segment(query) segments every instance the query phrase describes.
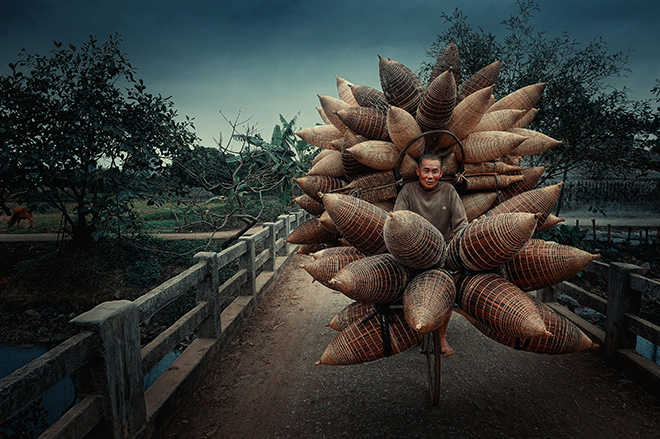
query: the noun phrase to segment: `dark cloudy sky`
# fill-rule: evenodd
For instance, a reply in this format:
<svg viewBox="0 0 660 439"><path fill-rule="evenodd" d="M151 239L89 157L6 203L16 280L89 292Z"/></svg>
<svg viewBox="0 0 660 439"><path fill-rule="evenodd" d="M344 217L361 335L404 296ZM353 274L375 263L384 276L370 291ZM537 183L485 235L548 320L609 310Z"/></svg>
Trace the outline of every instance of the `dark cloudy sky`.
<svg viewBox="0 0 660 439"><path fill-rule="evenodd" d="M0 0L0 75L9 73L7 64L16 60L18 52L24 47L28 52L48 53L54 40L79 45L93 35L104 41L110 33L119 32L123 40L122 47L151 92L171 96L179 113L195 118L198 135L208 147L221 131L228 132L218 111L232 117L240 110L262 129L267 138L281 113L288 120L300 112L298 125L302 128L319 123L317 94L336 95L335 74L354 83L378 87L377 54L394 59L416 70L425 59L425 51L446 27L440 13L450 13L458 8L467 16L470 24L500 35L505 32L500 22L517 11L514 0L382 0L378 1L258 0L112 0ZM584 44L599 36L603 37L612 51L632 49L628 66L632 71L628 78L615 84L630 87L634 99L648 98L656 78L660 78L660 3L656 0L539 0L541 8L536 14L537 29L545 29L550 37L566 32Z"/></svg>

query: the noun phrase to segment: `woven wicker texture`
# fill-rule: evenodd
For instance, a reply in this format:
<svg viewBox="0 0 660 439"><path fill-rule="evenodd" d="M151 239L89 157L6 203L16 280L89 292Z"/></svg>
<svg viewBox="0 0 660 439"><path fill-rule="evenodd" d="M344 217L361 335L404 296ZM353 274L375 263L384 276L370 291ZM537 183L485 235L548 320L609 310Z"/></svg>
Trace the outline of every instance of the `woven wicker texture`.
<svg viewBox="0 0 660 439"><path fill-rule="evenodd" d="M293 244L318 244L336 241L337 235L328 231L327 229L322 226L318 217L309 219L301 224L292 231L286 241Z"/></svg>
<svg viewBox="0 0 660 439"><path fill-rule="evenodd" d="M370 140L356 144L347 150L360 162L366 166L379 170L394 170L400 153L397 147L391 142L376 140ZM415 160L407 154L405 154L402 161L399 171L403 177L414 176L417 168L417 164Z"/></svg>
<svg viewBox="0 0 660 439"><path fill-rule="evenodd" d="M325 113L322 107L316 107L317 110L323 122L327 125L332 125L332 123Z"/></svg>
<svg viewBox="0 0 660 439"><path fill-rule="evenodd" d="M341 138L342 134L334 125L319 125L301 130L296 133L301 139L312 145L325 149L335 149L330 143L330 141Z"/></svg>
<svg viewBox="0 0 660 439"><path fill-rule="evenodd" d="M408 269L397 261L391 254L382 254L373 256L368 256L350 263L340 270L334 278L329 282L332 287L354 300L371 303L393 303L400 300L404 289L409 279Z"/></svg>
<svg viewBox="0 0 660 439"><path fill-rule="evenodd" d="M374 313L375 309L373 304L355 301L348 305L333 317L327 326L339 332L345 329L353 323L360 321Z"/></svg>
<svg viewBox="0 0 660 439"><path fill-rule="evenodd" d="M346 179L350 181L360 176L371 173L378 171L365 165L358 161L348 150L350 147L367 140L365 137L356 135L350 130L347 130L344 136L343 146L341 151L342 157L342 167L343 167Z"/></svg>
<svg viewBox="0 0 660 439"><path fill-rule="evenodd" d="M314 158L312 161L312 165L316 164L317 163L322 159L328 155L334 154L334 150L328 149L323 149L319 151L319 152Z"/></svg>
<svg viewBox="0 0 660 439"><path fill-rule="evenodd" d="M533 300L548 331L554 335L550 336L545 335L533 338L517 338L504 335L490 327L474 319L468 319L479 331L496 342L515 349L544 354L558 355L576 353L586 350L598 348L580 328L545 304L537 301Z"/></svg>
<svg viewBox="0 0 660 439"><path fill-rule="evenodd" d="M441 74L430 84L423 97L417 111L415 118L420 127L423 132L439 129L444 129L450 121L453 112L456 105L456 84L454 75L452 70L447 70Z"/></svg>
<svg viewBox="0 0 660 439"><path fill-rule="evenodd" d="M496 330L500 333L512 337L529 338L550 335L540 313L531 298L527 294L505 279L493 273L481 273L460 278L456 283L457 299L460 309L476 320Z"/></svg>
<svg viewBox="0 0 660 439"><path fill-rule="evenodd" d="M343 135L347 128L346 126L337 115L336 112L342 109L349 108L352 106L348 103L342 100L330 96L322 95L318 95L319 100L322 108L327 116L331 122Z"/></svg>
<svg viewBox="0 0 660 439"><path fill-rule="evenodd" d="M537 226L537 228L536 232L543 232L548 230L552 228L558 224L565 221L565 219L564 218L560 218L552 214L550 214L547 218L541 225Z"/></svg>
<svg viewBox="0 0 660 439"><path fill-rule="evenodd" d="M541 97L546 86L546 83L538 83L521 88L498 100L490 107L489 111L493 111L505 109L515 109L529 111L537 104Z"/></svg>
<svg viewBox="0 0 660 439"><path fill-rule="evenodd" d="M546 135L536 131L523 128L512 128L511 132L527 137L527 139L516 148L514 152L516 155L525 156L541 154L550 150L562 143Z"/></svg>
<svg viewBox="0 0 660 439"><path fill-rule="evenodd" d="M343 236L346 241L367 255L373 255L385 252L386 248L383 236L383 229L387 216L386 212L370 203L349 195L335 194L325 194L322 199L325 206L336 227L341 231Z"/></svg>
<svg viewBox="0 0 660 439"><path fill-rule="evenodd" d="M302 207L306 211L312 215L316 216L321 214L324 212L325 208L323 204L315 200L306 194L304 194L292 200Z"/></svg>
<svg viewBox="0 0 660 439"><path fill-rule="evenodd" d="M433 269L420 273L411 280L404 291L402 299L404 314L409 325L416 330L422 333L433 331L450 318L452 312L456 294L454 282L452 278L445 270Z"/></svg>
<svg viewBox="0 0 660 439"><path fill-rule="evenodd" d="M532 122L538 114L539 110L535 108L533 108L526 112L524 116L519 119L514 125L513 127L516 128L524 128Z"/></svg>
<svg viewBox="0 0 660 439"><path fill-rule="evenodd" d="M511 153L526 140L526 137L513 133L500 131L485 131L481 132L476 132L469 134L464 140L463 145L464 157L460 148L456 147L454 151L458 160L462 160L468 163L477 163L494 160L500 157Z"/></svg>
<svg viewBox="0 0 660 439"><path fill-rule="evenodd" d="M441 266L446 258L446 245L442 234L433 224L417 213L406 210L391 212L387 217L383 231L385 243L390 253L402 264L412 269L426 269L436 265Z"/></svg>
<svg viewBox="0 0 660 439"><path fill-rule="evenodd" d="M316 364L333 365L347 365L363 363L383 358L385 354L381 327L378 318L375 316L366 320L357 321L338 334L330 343ZM410 328L405 320L402 310L392 310L390 315L389 334L390 338L391 354L397 354L417 344L421 339L422 334Z"/></svg>
<svg viewBox="0 0 660 439"><path fill-rule="evenodd" d="M499 204L486 213L487 216L513 212L541 213L538 217L538 226L543 223L551 212L557 200L560 190L563 185L563 181L558 184L530 190L521 193Z"/></svg>
<svg viewBox="0 0 660 439"><path fill-rule="evenodd" d="M475 73L458 87L458 99L462 100L474 93L486 87L494 86L498 81L501 65L501 61L496 61L484 67Z"/></svg>
<svg viewBox="0 0 660 439"><path fill-rule="evenodd" d="M337 242L329 242L331 243L313 244L303 244L299 246L297 253L300 254L307 255L324 250L324 249L333 248L340 244Z"/></svg>
<svg viewBox="0 0 660 439"><path fill-rule="evenodd" d="M314 259L319 259L323 257L337 255L357 255L364 256L364 254L354 247L350 246L339 246L337 247L333 247L320 250L311 254Z"/></svg>
<svg viewBox="0 0 660 439"><path fill-rule="evenodd" d="M464 167L467 174L492 173L501 174L507 174L520 171L524 168L517 166L511 165L500 162L486 161L487 162L473 163L465 163Z"/></svg>
<svg viewBox="0 0 660 439"><path fill-rule="evenodd" d="M540 240L530 240L513 258L504 264L505 277L525 292L547 287L568 280L584 269L592 260L600 258L600 255L593 255L585 251L570 246L547 242Z"/></svg>
<svg viewBox="0 0 660 439"><path fill-rule="evenodd" d="M453 151L441 159L441 168L445 174L449 174L458 172L458 162L455 154Z"/></svg>
<svg viewBox="0 0 660 439"><path fill-rule="evenodd" d="M445 129L453 133L461 140L468 136L475 128L490 105L493 87L491 86L473 93L456 105L451 118ZM440 149L448 147L456 142L450 135L442 135L438 137L436 149Z"/></svg>
<svg viewBox="0 0 660 439"><path fill-rule="evenodd" d="M492 190L500 190L524 178L520 175L516 175L504 174L502 175L475 175L473 176L469 175L465 176L467 181L466 185L466 189L475 191Z"/></svg>
<svg viewBox="0 0 660 439"><path fill-rule="evenodd" d="M500 194L499 201L500 203L522 193L535 188L540 180L547 166L538 166L540 167L523 168L519 174L523 176L523 180L514 183L506 187Z"/></svg>
<svg viewBox="0 0 660 439"><path fill-rule="evenodd" d="M388 109L389 105L385 96L381 91L368 86L359 85L355 85L350 87L356 100L360 106L373 108L386 113Z"/></svg>
<svg viewBox="0 0 660 439"><path fill-rule="evenodd" d="M389 136L386 125L386 113L377 109L365 107L351 107L345 109L339 110L337 114L343 123L352 131L357 134L362 135L369 139L378 140L387 140Z"/></svg>
<svg viewBox="0 0 660 439"><path fill-rule="evenodd" d="M490 270L500 265L510 259L524 246L534 233L537 220L537 215L526 213L508 213L481 218L471 223L449 243L447 250L447 263L451 268L478 271Z"/></svg>
<svg viewBox="0 0 660 439"><path fill-rule="evenodd" d="M507 131L514 127L518 120L528 113L523 110L518 110L506 109L496 111L488 112L484 115L478 125L475 127L474 132L489 131Z"/></svg>
<svg viewBox="0 0 660 439"><path fill-rule="evenodd" d="M460 72L461 70L460 56L458 48L456 44L452 41L438 57L432 71L427 85L430 86L436 78L446 71L452 68L452 76L454 76L455 89L460 82L461 76Z"/></svg>
<svg viewBox="0 0 660 439"><path fill-rule="evenodd" d="M308 175L325 175L325 176L342 178L345 176L344 172L341 152L337 151L332 151L332 153L323 158L308 171Z"/></svg>
<svg viewBox="0 0 660 439"><path fill-rule="evenodd" d="M352 106L357 106L359 105L355 98L354 98L353 94L351 90L352 83L343 78L336 76L336 80L338 95L342 101L346 102Z"/></svg>
<svg viewBox="0 0 660 439"><path fill-rule="evenodd" d="M390 171L378 171L357 178L344 187L344 189L350 189L349 194L372 203L397 197L397 192L394 174Z"/></svg>
<svg viewBox="0 0 660 439"><path fill-rule="evenodd" d="M327 211L325 211L319 216L319 221L324 228L330 232L336 235L341 235L341 233L334 224L332 220Z"/></svg>
<svg viewBox="0 0 660 439"><path fill-rule="evenodd" d="M294 178L294 180L303 191L309 196L315 200L320 202L319 192L323 192L323 193L343 187L344 183L343 181L337 178L324 176L304 176L306 177Z"/></svg>
<svg viewBox="0 0 660 439"><path fill-rule="evenodd" d="M406 111L398 107L390 106L387 112L387 127L390 138L400 152L402 151L410 141L422 134L420 127L413 116ZM414 158L418 158L424 153L426 144L424 138L420 138L407 148L406 153Z"/></svg>
<svg viewBox="0 0 660 439"><path fill-rule="evenodd" d="M499 162L500 160L503 164L504 163L516 166L520 166L522 161L522 157L521 156L511 155L506 155L501 157L500 156Z"/></svg>
<svg viewBox="0 0 660 439"><path fill-rule="evenodd" d="M418 77L408 68L402 64L395 61L386 59L379 56L379 72L381 88L389 104L395 106L400 107L414 116L421 99L423 93L424 87Z"/></svg>
<svg viewBox="0 0 660 439"><path fill-rule="evenodd" d="M468 221L470 222L484 213L493 205L497 197L497 192L478 192L474 193L460 195L460 197L464 207Z"/></svg>
<svg viewBox="0 0 660 439"><path fill-rule="evenodd" d="M334 288L329 282L341 269L352 262L353 262L364 257L363 255L355 254L341 254L339 255L335 255L325 256L300 266L302 268L310 274L314 280L329 288Z"/></svg>

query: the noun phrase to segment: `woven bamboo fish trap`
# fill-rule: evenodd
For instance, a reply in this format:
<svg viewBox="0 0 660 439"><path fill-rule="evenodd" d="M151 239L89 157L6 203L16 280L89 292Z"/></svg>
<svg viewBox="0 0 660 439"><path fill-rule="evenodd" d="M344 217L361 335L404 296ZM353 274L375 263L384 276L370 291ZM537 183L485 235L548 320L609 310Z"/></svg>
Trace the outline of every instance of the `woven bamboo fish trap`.
<svg viewBox="0 0 660 439"><path fill-rule="evenodd" d="M333 247L320 250L311 254L314 259L319 259L327 256L340 255L355 255L364 256L364 254L354 247L350 246L339 246L337 247Z"/></svg>
<svg viewBox="0 0 660 439"><path fill-rule="evenodd" d="M471 94L456 105L451 118L445 129L453 133L461 140L467 137L474 129L478 124L491 103L491 98L493 87L491 86L483 89ZM437 151L455 144L454 138L448 135L439 136L434 150Z"/></svg>
<svg viewBox="0 0 660 439"><path fill-rule="evenodd" d="M320 202L319 192L326 192L338 189L344 186L344 182L338 178L323 176L304 176L306 177L294 178L294 180L305 193L312 198Z"/></svg>
<svg viewBox="0 0 660 439"><path fill-rule="evenodd" d="M329 248L333 248L340 244L337 242L329 242L331 243L311 244L303 244L299 246L297 253L304 255L309 255Z"/></svg>
<svg viewBox="0 0 660 439"><path fill-rule="evenodd" d="M417 138L422 134L420 127L413 116L406 111L398 107L390 106L387 113L387 127L390 138L400 152L414 139L418 138L413 144L408 147L406 153L414 158L418 158L424 153L426 145L423 137Z"/></svg>
<svg viewBox="0 0 660 439"><path fill-rule="evenodd" d="M375 140L369 140L353 146L348 150L358 161L367 166L379 170L394 170L400 153L397 147L391 142ZM406 153L404 156L399 168L399 173L405 177L410 177L416 175L417 164L415 160Z"/></svg>
<svg viewBox="0 0 660 439"><path fill-rule="evenodd" d="M469 223L484 213L493 205L497 197L497 192L477 192L473 193L460 195L460 197L464 207L468 221Z"/></svg>
<svg viewBox="0 0 660 439"><path fill-rule="evenodd" d="M302 208L306 211L312 215L317 216L323 213L325 209L323 204L315 200L306 194L304 194L292 200L295 202Z"/></svg>
<svg viewBox="0 0 660 439"><path fill-rule="evenodd" d="M323 122L327 125L332 125L332 123L325 113L322 107L316 107L316 109L318 112Z"/></svg>
<svg viewBox="0 0 660 439"><path fill-rule="evenodd" d="M482 132L475 132L468 135L463 142L463 149L456 147L454 151L458 160L464 161L468 163L477 163L494 160L504 155L511 153L522 143L527 139L527 138L514 133L498 131L484 131Z"/></svg>
<svg viewBox="0 0 660 439"><path fill-rule="evenodd" d="M520 166L522 161L522 157L521 156L513 155L505 155L499 158L499 160L503 163L504 163L516 166Z"/></svg>
<svg viewBox="0 0 660 439"><path fill-rule="evenodd" d="M332 153L323 158L308 171L308 175L323 175L331 177L343 178L345 175L342 160L342 156L340 151L332 151Z"/></svg>
<svg viewBox="0 0 660 439"><path fill-rule="evenodd" d="M533 300L548 331L554 335L550 336L546 335L533 338L522 338L507 336L486 325L474 319L467 318L478 330L491 339L499 343L514 349L543 354L558 355L575 353L598 348L598 344L593 343L585 333L577 326L544 303Z"/></svg>
<svg viewBox="0 0 660 439"><path fill-rule="evenodd" d="M286 240L288 243L297 244L318 244L336 241L337 235L328 231L327 229L322 226L318 217L309 219L301 224L292 231Z"/></svg>
<svg viewBox="0 0 660 439"><path fill-rule="evenodd" d="M343 78L336 76L337 89L339 97L342 101L346 102L352 106L357 106L359 105L355 98L354 98L353 94L351 90L352 83Z"/></svg>
<svg viewBox="0 0 660 439"><path fill-rule="evenodd" d="M378 109L365 107L351 107L337 111L337 114L343 123L352 131L357 134L362 135L369 139L378 140L387 140L389 137L386 124L386 113Z"/></svg>
<svg viewBox="0 0 660 439"><path fill-rule="evenodd" d="M533 108L526 112L524 116L519 119L514 125L513 127L516 128L524 128L530 124L535 118L540 110Z"/></svg>
<svg viewBox="0 0 660 439"><path fill-rule="evenodd" d="M534 233L537 221L537 215L526 213L509 213L482 218L472 222L461 231L449 244L447 250L447 263L451 268L475 271L484 271L493 269L510 259L524 246Z"/></svg>
<svg viewBox="0 0 660 439"><path fill-rule="evenodd" d="M512 337L528 338L553 335L547 329L537 308L529 295L499 275L492 273L480 273L461 278L456 283L458 305L463 311L476 320L496 330L500 333Z"/></svg>
<svg viewBox="0 0 660 439"><path fill-rule="evenodd" d="M336 112L342 109L349 108L352 106L340 99L335 98L331 96L322 95L318 95L319 100L321 104L322 109L331 122L343 135L347 128L337 115Z"/></svg>
<svg viewBox="0 0 660 439"><path fill-rule="evenodd" d="M456 85L454 76L452 70L448 70L441 74L430 84L423 97L417 111L415 118L420 129L425 132L438 129L444 129L450 121L453 112L456 105Z"/></svg>
<svg viewBox="0 0 660 439"><path fill-rule="evenodd" d="M329 143L332 141L342 137L342 133L333 125L319 125L301 130L296 133L301 139L312 145L325 149L336 149Z"/></svg>
<svg viewBox="0 0 660 439"><path fill-rule="evenodd" d="M409 325L416 330L422 333L430 332L438 328L450 318L452 312L456 294L453 278L445 270L437 269L431 269L423 272L414 277L405 288L402 299L404 314Z"/></svg>
<svg viewBox="0 0 660 439"><path fill-rule="evenodd" d="M519 166L515 166L503 163L502 162L486 161L487 162L475 163L465 163L464 166L466 174L494 173L495 174L507 174L521 171L523 168Z"/></svg>
<svg viewBox="0 0 660 439"><path fill-rule="evenodd" d="M435 266L442 266L446 257L446 245L443 235L433 224L417 213L406 210L401 210L390 213L386 220L383 231L385 243L390 253L401 263L407 267L415 269L425 269Z"/></svg>
<svg viewBox="0 0 660 439"><path fill-rule="evenodd" d="M361 321L375 312L374 304L355 301L349 304L333 317L327 326L339 332L345 329L353 323Z"/></svg>
<svg viewBox="0 0 660 439"><path fill-rule="evenodd" d="M540 167L522 168L520 174L524 178L520 181L512 184L503 189L500 195L499 200L500 203L522 193L535 188L540 180L547 167L548 166L538 166Z"/></svg>
<svg viewBox="0 0 660 439"><path fill-rule="evenodd" d="M520 175L511 175L507 174L499 175L465 175L465 189L471 191L481 191L500 190L524 178Z"/></svg>
<svg viewBox="0 0 660 439"><path fill-rule="evenodd" d="M333 289L340 291L350 299L371 303L393 303L399 301L409 278L409 270L401 264L390 254L378 254L380 255L368 256L357 260L347 265L339 271L335 277L329 282Z"/></svg>
<svg viewBox="0 0 660 439"><path fill-rule="evenodd" d="M495 111L505 109L515 109L529 111L537 104L540 99L547 84L545 83L538 83L523 87L498 100L490 107L489 111Z"/></svg>
<svg viewBox="0 0 660 439"><path fill-rule="evenodd" d="M547 218L541 225L537 226L537 228L536 232L543 232L548 230L552 228L558 224L565 221L565 219L564 218L560 218L552 214L550 214Z"/></svg>
<svg viewBox="0 0 660 439"><path fill-rule="evenodd" d="M421 339L422 335L411 328L405 320L402 309L390 311L388 330L388 341L383 341L383 330L377 316L357 321L339 333L330 343L316 365L347 365L358 364L376 360L384 357L388 354L392 355L400 353L417 344ZM389 352L383 347L386 342Z"/></svg>
<svg viewBox="0 0 660 439"><path fill-rule="evenodd" d="M515 196L497 205L485 214L487 216L494 216L503 213L521 212L534 213L541 213L538 217L538 225L543 223L551 212L557 200L560 190L564 182L553 185L526 191Z"/></svg>
<svg viewBox="0 0 660 439"><path fill-rule="evenodd" d="M390 105L388 103L384 94L380 91L368 86L358 85L354 85L350 87L356 100L361 107L368 107L376 109L386 113Z"/></svg>
<svg viewBox="0 0 660 439"><path fill-rule="evenodd" d="M353 155L349 150L350 147L367 140L367 139L362 136L357 136L349 130L347 130L344 137L344 143L341 151L342 165L347 180L351 181L358 177L379 171L363 164L358 160Z"/></svg>
<svg viewBox="0 0 660 439"><path fill-rule="evenodd" d="M341 255L325 256L300 266L302 268L310 274L314 280L329 288L333 288L329 281L345 266L365 256L357 254L339 254Z"/></svg>
<svg viewBox="0 0 660 439"><path fill-rule="evenodd" d="M540 240L530 240L512 259L504 263L503 267L506 278L524 291L531 291L551 286L569 279L576 275L594 260L600 258L599 254L594 255L574 247L555 243L550 243Z"/></svg>
<svg viewBox="0 0 660 439"><path fill-rule="evenodd" d="M408 68L402 64L395 61L386 59L379 56L379 72L381 88L389 104L403 109L414 116L419 105L423 93L424 87L418 77Z"/></svg>
<svg viewBox="0 0 660 439"><path fill-rule="evenodd" d="M455 88L460 82L460 73L461 67L459 50L455 42L451 42L438 57L430 75L427 86L431 85L435 79L443 73L451 69L454 78Z"/></svg>
<svg viewBox="0 0 660 439"><path fill-rule="evenodd" d="M496 111L488 112L484 115L478 125L475 127L474 132L489 131L507 131L513 128L517 121L528 113L523 110L518 110L506 109Z"/></svg>
<svg viewBox="0 0 660 439"><path fill-rule="evenodd" d="M512 128L511 132L527 137L527 139L518 146L514 152L516 155L525 156L542 154L552 149L562 143L546 135L536 131L523 128Z"/></svg>
<svg viewBox="0 0 660 439"><path fill-rule="evenodd" d="M393 173L389 171L378 171L356 178L344 187L343 190L349 190L349 194L366 201L373 203L380 201L396 198L397 194L396 180Z"/></svg>
<svg viewBox="0 0 660 439"><path fill-rule="evenodd" d="M328 155L334 154L334 150L328 149L322 149L314 158L312 161L312 165L314 165Z"/></svg>
<svg viewBox="0 0 660 439"><path fill-rule="evenodd" d="M459 86L458 91L458 99L462 100L474 93L484 88L494 86L498 81L501 65L501 61L496 61L479 70Z"/></svg>
<svg viewBox="0 0 660 439"><path fill-rule="evenodd" d="M327 211L325 211L319 216L319 221L324 228L330 232L336 235L341 235L341 233L334 224L332 220Z"/></svg>
<svg viewBox="0 0 660 439"><path fill-rule="evenodd" d="M441 168L445 174L452 174L458 172L459 168L455 153L452 150L452 152L441 158Z"/></svg>
<svg viewBox="0 0 660 439"><path fill-rule="evenodd" d="M335 194L324 194L322 200L328 213L346 241L367 255L373 255L383 253L387 250L385 244L383 236L383 229L387 216L386 212L370 203L349 195Z"/></svg>

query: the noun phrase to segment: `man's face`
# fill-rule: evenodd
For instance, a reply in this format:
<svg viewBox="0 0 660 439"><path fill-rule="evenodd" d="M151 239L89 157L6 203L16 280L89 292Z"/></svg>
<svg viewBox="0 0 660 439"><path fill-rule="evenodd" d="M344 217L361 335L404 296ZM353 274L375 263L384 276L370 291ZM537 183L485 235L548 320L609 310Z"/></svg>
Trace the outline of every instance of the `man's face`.
<svg viewBox="0 0 660 439"><path fill-rule="evenodd" d="M443 173L441 168L441 164L439 160L428 159L424 159L422 162L421 167L418 167L416 172L419 178L420 183L425 190L431 190L435 188L438 184L439 180Z"/></svg>

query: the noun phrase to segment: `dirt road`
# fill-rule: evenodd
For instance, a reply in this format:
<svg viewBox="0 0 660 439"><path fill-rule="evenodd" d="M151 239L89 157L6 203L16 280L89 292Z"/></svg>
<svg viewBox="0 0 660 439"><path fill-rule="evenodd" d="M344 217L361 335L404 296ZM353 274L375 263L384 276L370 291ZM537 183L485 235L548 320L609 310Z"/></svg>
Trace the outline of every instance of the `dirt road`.
<svg viewBox="0 0 660 439"><path fill-rule="evenodd" d="M660 403L591 353L562 356L547 356L513 350L486 339L459 315L453 315L449 331L450 339L457 353L443 362L443 385L440 406L432 407L429 402L423 357L416 346L398 355L367 364L337 367L313 365L336 333L325 324L350 300L312 281L308 273L296 267L310 257L298 255L276 287L268 293L241 334L226 351L201 388L174 419L166 437L187 438L425 438L429 437L484 438L660 438Z"/></svg>

